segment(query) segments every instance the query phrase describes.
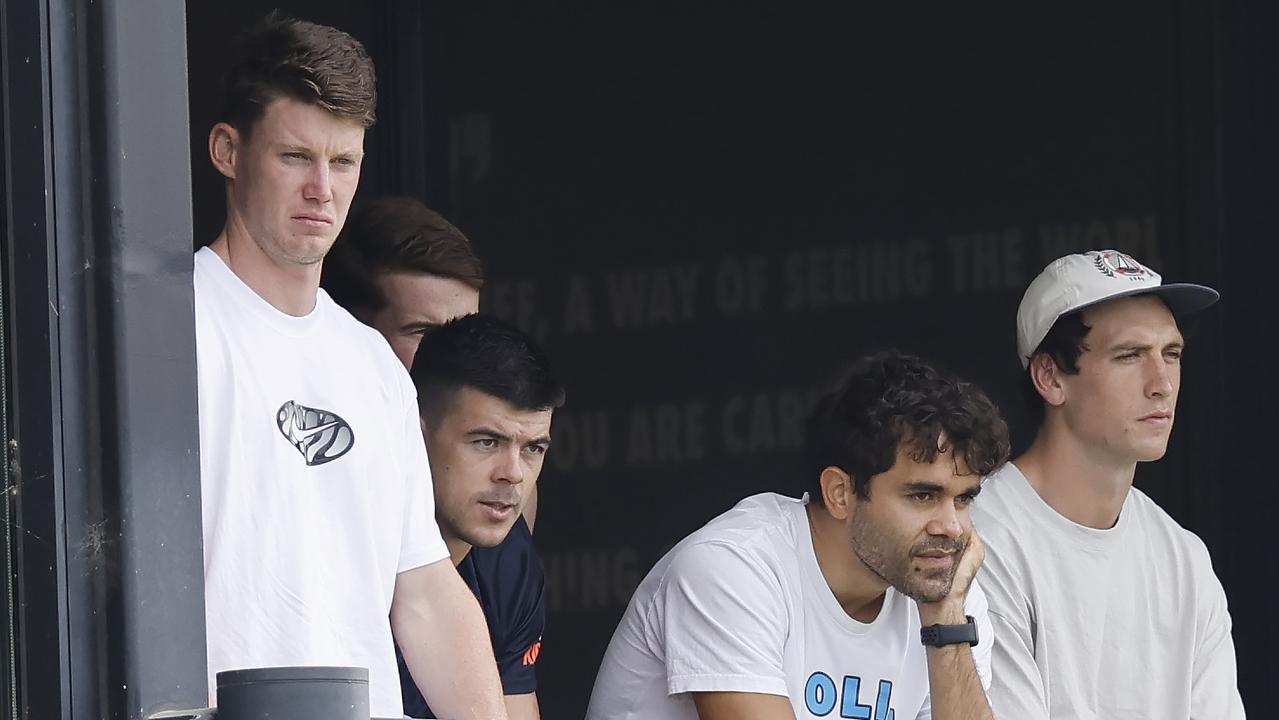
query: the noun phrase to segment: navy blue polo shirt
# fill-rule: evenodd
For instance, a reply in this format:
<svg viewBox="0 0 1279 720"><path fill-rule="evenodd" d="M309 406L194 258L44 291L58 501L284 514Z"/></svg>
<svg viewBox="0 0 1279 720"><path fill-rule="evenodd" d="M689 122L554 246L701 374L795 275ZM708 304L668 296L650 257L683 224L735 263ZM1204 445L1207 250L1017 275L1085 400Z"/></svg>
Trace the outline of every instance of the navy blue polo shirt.
<svg viewBox="0 0 1279 720"><path fill-rule="evenodd" d="M473 548L457 567L459 574L478 599L486 618L504 693L508 695L536 692L535 665L539 655L545 620L543 567L534 547L530 531L524 519L520 516L502 543L492 548ZM397 656L405 714L414 718L434 718L411 675L397 646Z"/></svg>

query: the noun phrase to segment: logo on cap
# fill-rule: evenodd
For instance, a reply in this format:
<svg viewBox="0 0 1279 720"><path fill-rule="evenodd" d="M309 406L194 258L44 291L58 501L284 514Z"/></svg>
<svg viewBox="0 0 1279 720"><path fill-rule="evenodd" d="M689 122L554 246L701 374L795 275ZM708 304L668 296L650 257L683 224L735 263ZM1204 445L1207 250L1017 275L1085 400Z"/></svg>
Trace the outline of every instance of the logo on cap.
<svg viewBox="0 0 1279 720"><path fill-rule="evenodd" d="M1135 281L1144 281L1153 279L1153 273L1143 265L1126 254L1112 250L1090 251L1086 255L1092 256L1094 264L1099 272L1109 277L1123 276Z"/></svg>
<svg viewBox="0 0 1279 720"><path fill-rule="evenodd" d="M284 436L303 456L308 466L316 466L335 460L348 452L354 445L353 430L345 420L329 411L307 407L289 400L277 411L277 425Z"/></svg>

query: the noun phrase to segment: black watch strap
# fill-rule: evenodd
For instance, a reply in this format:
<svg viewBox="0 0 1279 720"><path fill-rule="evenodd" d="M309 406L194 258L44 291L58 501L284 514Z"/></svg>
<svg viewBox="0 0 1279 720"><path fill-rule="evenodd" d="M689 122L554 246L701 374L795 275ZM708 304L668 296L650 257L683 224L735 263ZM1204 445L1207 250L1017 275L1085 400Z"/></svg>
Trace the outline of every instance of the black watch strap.
<svg viewBox="0 0 1279 720"><path fill-rule="evenodd" d="M921 643L927 646L938 647L954 644L964 643L975 647L978 643L977 627L972 616L966 616L967 624L936 624L920 628Z"/></svg>

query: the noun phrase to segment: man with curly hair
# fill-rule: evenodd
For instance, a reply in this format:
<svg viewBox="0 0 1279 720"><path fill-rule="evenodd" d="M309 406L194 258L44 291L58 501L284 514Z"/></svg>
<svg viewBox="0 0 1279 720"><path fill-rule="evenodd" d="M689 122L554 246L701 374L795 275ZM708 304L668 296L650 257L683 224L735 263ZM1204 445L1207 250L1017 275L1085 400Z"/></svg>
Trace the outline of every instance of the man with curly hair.
<svg viewBox="0 0 1279 720"><path fill-rule="evenodd" d="M1005 463L1009 450L1006 426L997 409L978 388L941 373L917 358L887 351L855 362L841 382L821 398L806 425L804 472L811 488L801 500L768 493L749 497L678 544L652 570L638 588L605 654L588 709L588 720L790 720L819 717L976 719L992 717L984 690L989 683L990 629L984 596L972 579L983 559L983 545L971 527L970 507L981 489L980 478Z"/></svg>
<svg viewBox="0 0 1279 720"><path fill-rule="evenodd" d="M1184 345L1177 318L1215 304L1218 292L1197 284L1163 284L1159 275L1131 257L1112 249L1064 256L1052 262L1027 288L1017 314L1017 341L1027 396L1040 420L1036 438L1027 452L990 477L975 519L989 550L979 578L988 595L995 638L991 700L998 716L1026 720L1057 718L1243 718L1244 712L1236 681L1236 665L1225 596L1204 544L1132 485L1137 463L1158 460L1166 451L1179 393Z"/></svg>

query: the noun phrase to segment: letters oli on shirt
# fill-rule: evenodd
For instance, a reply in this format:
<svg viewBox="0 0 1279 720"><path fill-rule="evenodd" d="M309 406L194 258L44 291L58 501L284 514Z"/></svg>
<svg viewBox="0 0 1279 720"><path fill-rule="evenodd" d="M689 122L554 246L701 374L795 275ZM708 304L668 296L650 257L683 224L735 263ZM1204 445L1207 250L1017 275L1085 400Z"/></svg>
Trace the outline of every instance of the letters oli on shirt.
<svg viewBox="0 0 1279 720"><path fill-rule="evenodd" d="M277 425L283 435L302 455L308 466L317 466L337 459L348 452L354 445L354 433L347 421L331 411L308 407L294 401L287 401L277 412Z"/></svg>
<svg viewBox="0 0 1279 720"><path fill-rule="evenodd" d="M895 720L895 712L890 706L893 683L888 680L879 680L874 706L862 704L859 697L863 679L857 676L845 675L842 680L842 688L836 684L835 680L828 674L819 671L811 674L806 683L804 691L805 706L808 712L817 717L828 717L838 706L839 714L835 717L862 720Z"/></svg>

